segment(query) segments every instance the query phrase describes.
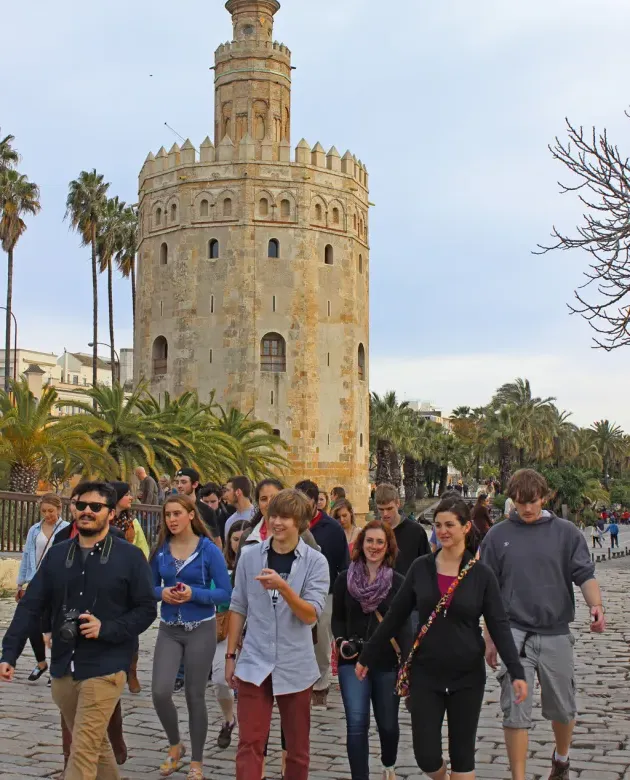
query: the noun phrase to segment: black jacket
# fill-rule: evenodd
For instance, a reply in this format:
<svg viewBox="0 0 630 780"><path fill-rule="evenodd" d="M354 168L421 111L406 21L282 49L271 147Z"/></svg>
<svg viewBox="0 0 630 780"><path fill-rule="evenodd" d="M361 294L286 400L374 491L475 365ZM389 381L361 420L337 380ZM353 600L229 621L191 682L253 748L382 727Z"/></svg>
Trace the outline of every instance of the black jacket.
<svg viewBox="0 0 630 780"><path fill-rule="evenodd" d="M414 683L436 690L456 690L485 682L485 646L479 622L482 616L512 679L524 679L524 671L514 642L496 578L491 569L478 561L454 592L451 605L438 616L429 629L414 656L411 673L412 693ZM436 554L421 557L414 562L386 617L362 652L359 661L369 667L377 661L389 637L397 635L414 608L419 611L419 629L426 623L441 597L437 579ZM461 568L473 557L466 551Z"/></svg>
<svg viewBox="0 0 630 780"><path fill-rule="evenodd" d="M394 529L398 550L398 554L395 566L396 571L405 576L413 563L417 558L431 553L429 541L424 527L415 521L405 518Z"/></svg>
<svg viewBox="0 0 630 780"><path fill-rule="evenodd" d="M330 589L328 593L332 593L335 581L340 572L348 568L350 562L347 538L339 522L326 514L322 512L319 521L310 527L311 532L321 551L328 561L330 573Z"/></svg>
<svg viewBox="0 0 630 780"><path fill-rule="evenodd" d="M149 627L158 615L150 568L142 551L110 533L87 557L84 563L79 547L79 538L52 546L18 606L2 643L2 661L15 666L35 620L46 613L50 615L52 635L51 674L55 679L70 674L77 680L112 674L129 668L136 647L137 637ZM66 609L92 612L102 623L98 639L85 639L80 636L73 642L62 640L59 630L64 620L64 601Z"/></svg>
<svg viewBox="0 0 630 780"><path fill-rule="evenodd" d="M358 638L367 641L374 633L378 627L379 622L375 612L366 614L357 600L348 592L347 579L348 572L344 571L338 576L333 591L332 630L335 640ZM398 658L390 641L381 646L377 655L370 668L384 671L393 670L398 666ZM378 612L384 618L404 581L403 576L394 571L391 589L385 598L378 607ZM404 655L409 652L410 646L410 626L409 621L405 621L395 637ZM346 660L339 656L338 665L349 664L356 665L356 659Z"/></svg>

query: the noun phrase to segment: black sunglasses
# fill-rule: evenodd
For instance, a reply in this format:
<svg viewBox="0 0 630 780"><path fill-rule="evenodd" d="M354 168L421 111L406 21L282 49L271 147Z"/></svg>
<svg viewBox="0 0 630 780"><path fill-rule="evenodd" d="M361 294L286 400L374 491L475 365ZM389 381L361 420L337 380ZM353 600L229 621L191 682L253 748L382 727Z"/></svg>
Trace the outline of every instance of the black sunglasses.
<svg viewBox="0 0 630 780"><path fill-rule="evenodd" d="M76 501L76 509L79 511L83 511L89 507L92 512L97 513L101 511L104 508L110 509L109 505L105 503L99 502L92 502Z"/></svg>

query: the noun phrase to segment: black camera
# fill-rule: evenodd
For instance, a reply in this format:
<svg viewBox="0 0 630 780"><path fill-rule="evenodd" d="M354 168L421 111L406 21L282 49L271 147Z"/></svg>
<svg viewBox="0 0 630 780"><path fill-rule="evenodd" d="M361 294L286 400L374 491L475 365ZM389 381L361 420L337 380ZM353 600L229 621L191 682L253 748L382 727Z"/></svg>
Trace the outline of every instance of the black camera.
<svg viewBox="0 0 630 780"><path fill-rule="evenodd" d="M352 660L360 654L364 644L363 639L356 637L352 637L352 638L342 641L339 646L339 655L345 660Z"/></svg>
<svg viewBox="0 0 630 780"><path fill-rule="evenodd" d="M79 617L82 612L78 609L72 609L65 612L62 624L59 630L59 635L61 639L67 642L73 642L78 638L79 632Z"/></svg>

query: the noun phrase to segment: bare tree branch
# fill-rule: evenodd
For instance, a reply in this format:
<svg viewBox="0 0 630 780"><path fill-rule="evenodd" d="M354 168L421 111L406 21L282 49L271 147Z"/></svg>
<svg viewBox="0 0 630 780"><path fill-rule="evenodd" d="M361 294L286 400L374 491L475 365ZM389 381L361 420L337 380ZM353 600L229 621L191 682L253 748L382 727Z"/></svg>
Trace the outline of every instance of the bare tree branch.
<svg viewBox="0 0 630 780"><path fill-rule="evenodd" d="M556 136L555 144L549 146L552 156L577 177L577 183L568 186L559 181L561 194L576 193L585 210L573 237L564 235L554 226L552 232L552 244L539 246L536 254L543 254L556 249L568 250L581 249L589 253L592 259L585 273L586 281L574 292L577 303L569 306L571 313L581 315L596 333L594 337L595 347L609 351L630 344L630 158L621 156L617 146L609 142L606 130L598 134L595 128L585 133L583 127L576 128L566 119L568 140L562 141ZM589 287L590 295L583 291Z"/></svg>

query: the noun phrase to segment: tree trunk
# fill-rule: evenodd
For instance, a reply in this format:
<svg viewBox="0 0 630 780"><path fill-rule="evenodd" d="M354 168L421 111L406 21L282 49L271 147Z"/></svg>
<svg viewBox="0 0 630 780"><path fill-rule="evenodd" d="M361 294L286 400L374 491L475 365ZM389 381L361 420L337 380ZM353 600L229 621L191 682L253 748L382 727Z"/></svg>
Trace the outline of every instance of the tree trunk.
<svg viewBox="0 0 630 780"><path fill-rule="evenodd" d="M424 467L424 463L421 461L416 461L416 500L420 500L424 498L428 492L425 484L426 478Z"/></svg>
<svg viewBox="0 0 630 780"><path fill-rule="evenodd" d="M607 458L603 458L602 476L602 480L605 490L609 490L608 473L609 469L609 465L607 461Z"/></svg>
<svg viewBox="0 0 630 780"><path fill-rule="evenodd" d="M11 323L13 271L13 248L8 250L7 273L7 286L6 309L5 354L5 366L4 387L7 394L10 388L11 366Z"/></svg>
<svg viewBox="0 0 630 780"><path fill-rule="evenodd" d="M131 266L131 282L132 304L133 330L135 335L135 327L136 305L136 287L135 264L135 254Z"/></svg>
<svg viewBox="0 0 630 780"><path fill-rule="evenodd" d="M441 465L439 471L439 494L440 496L445 492L447 484L448 476L448 465Z"/></svg>
<svg viewBox="0 0 630 780"><path fill-rule="evenodd" d="M397 452L393 446L390 451L390 463L392 484L396 487L399 492L402 485L402 480L400 463Z"/></svg>
<svg viewBox="0 0 630 780"><path fill-rule="evenodd" d="M116 365L114 338L114 321L113 298L113 277L112 262L110 258L108 265L108 300L109 322L110 344L110 355L112 378L112 386L119 382L119 378Z"/></svg>
<svg viewBox="0 0 630 780"><path fill-rule="evenodd" d="M478 484L481 480L481 452L478 448L476 455L475 478Z"/></svg>
<svg viewBox="0 0 630 780"><path fill-rule="evenodd" d="M507 486L511 473L511 446L509 441L505 439L500 439L498 443L499 449L499 478L502 492L504 492Z"/></svg>
<svg viewBox="0 0 630 780"><path fill-rule="evenodd" d="M526 448L523 447L519 448L519 466L521 469L525 467L525 449Z"/></svg>
<svg viewBox="0 0 630 780"><path fill-rule="evenodd" d="M15 463L11 465L9 479L9 489L13 492L35 494L37 489L39 472L37 468L29 467L22 464Z"/></svg>
<svg viewBox="0 0 630 780"><path fill-rule="evenodd" d="M92 381L94 390L97 386L98 336L98 283L97 260L96 233L96 224L92 225L92 239L91 243L92 255L92 273L93 295L93 362ZM93 408L97 410L97 402L95 398L93 401Z"/></svg>
<svg viewBox="0 0 630 780"><path fill-rule="evenodd" d="M403 482L405 490L405 504L413 504L415 500L417 487L417 473L416 462L411 456L405 456L404 461L404 478Z"/></svg>
<svg viewBox="0 0 630 780"><path fill-rule="evenodd" d="M389 441L385 440L377 440L376 457L377 461L376 468L376 473L375 477L377 486L384 483L391 483L390 458L390 453L391 445Z"/></svg>

